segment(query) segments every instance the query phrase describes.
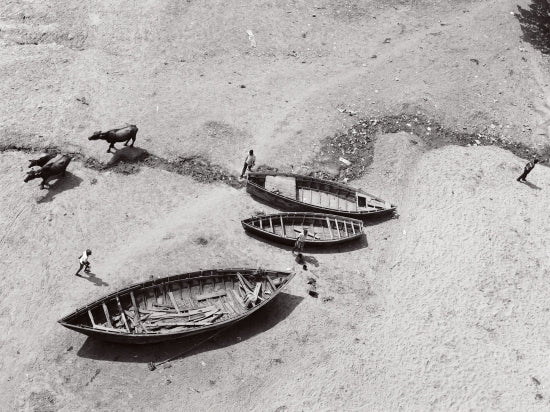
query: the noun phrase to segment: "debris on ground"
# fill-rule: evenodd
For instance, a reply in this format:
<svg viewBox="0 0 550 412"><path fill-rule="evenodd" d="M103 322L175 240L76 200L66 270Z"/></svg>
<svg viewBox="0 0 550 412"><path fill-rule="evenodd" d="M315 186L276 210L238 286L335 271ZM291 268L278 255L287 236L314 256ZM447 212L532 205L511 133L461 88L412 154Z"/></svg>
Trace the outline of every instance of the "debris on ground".
<svg viewBox="0 0 550 412"><path fill-rule="evenodd" d="M326 296L322 298L322 301L326 303L326 302L333 301L334 299L334 297L332 296Z"/></svg>
<svg viewBox="0 0 550 412"><path fill-rule="evenodd" d="M446 127L422 114L407 114L403 114L361 119L344 132L328 137L322 141L315 158L309 163L304 166L310 169L309 175L316 177L334 181L344 181L356 179L364 175L371 164L374 156L374 143L378 135L405 132L409 133L423 139L427 149L435 149L452 144L462 146L487 146L492 145L500 147L524 159L530 159L534 157L545 158L550 157L550 145L540 148L531 147L523 143L515 142L498 133L497 129L490 126L473 133L461 132ZM349 161L351 165L335 174L329 170L340 163L339 158L344 158Z"/></svg>
<svg viewBox="0 0 550 412"><path fill-rule="evenodd" d="M351 116L355 116L359 112L351 110L346 108L340 109L342 108L338 108L338 111L341 113L346 113L350 115Z"/></svg>
<svg viewBox="0 0 550 412"><path fill-rule="evenodd" d="M318 297L318 293L316 289L316 279L312 278L313 277L308 277L307 283L309 286L307 290L309 295L316 298Z"/></svg>
<svg viewBox="0 0 550 412"><path fill-rule="evenodd" d="M340 157L339 160L341 162L347 166L351 166L351 162L348 160L342 157Z"/></svg>
<svg viewBox="0 0 550 412"><path fill-rule="evenodd" d="M252 31L251 30L247 30L246 32L248 35L249 40L250 44L251 47L254 48L256 47L256 42L255 37Z"/></svg>

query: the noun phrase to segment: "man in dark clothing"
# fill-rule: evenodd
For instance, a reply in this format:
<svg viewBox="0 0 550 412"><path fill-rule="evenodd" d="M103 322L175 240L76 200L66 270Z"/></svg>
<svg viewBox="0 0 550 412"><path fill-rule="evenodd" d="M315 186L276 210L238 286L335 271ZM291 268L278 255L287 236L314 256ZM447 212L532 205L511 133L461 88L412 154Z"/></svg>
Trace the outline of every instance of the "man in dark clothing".
<svg viewBox="0 0 550 412"><path fill-rule="evenodd" d="M521 176L520 175L517 179L518 182L526 181L526 177L538 162L538 159L535 158L534 160L530 162L525 166L524 171Z"/></svg>

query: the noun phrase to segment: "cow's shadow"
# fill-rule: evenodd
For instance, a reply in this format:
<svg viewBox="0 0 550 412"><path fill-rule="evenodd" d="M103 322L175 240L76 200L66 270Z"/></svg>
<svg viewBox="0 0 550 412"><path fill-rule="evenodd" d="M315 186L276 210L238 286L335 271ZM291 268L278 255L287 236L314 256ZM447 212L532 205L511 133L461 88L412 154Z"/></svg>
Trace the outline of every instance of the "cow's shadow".
<svg viewBox="0 0 550 412"><path fill-rule="evenodd" d="M113 155L107 164L107 167L112 167L120 163L133 163L138 162L145 159L151 155L147 150L137 147L127 146L123 146L119 148L115 147L112 152Z"/></svg>
<svg viewBox="0 0 550 412"><path fill-rule="evenodd" d="M57 176L47 181L46 185L44 186L47 193L37 199L37 203L43 203L52 201L56 195L65 191L70 190L79 186L83 179L79 177L70 172L66 171L64 176L62 175Z"/></svg>

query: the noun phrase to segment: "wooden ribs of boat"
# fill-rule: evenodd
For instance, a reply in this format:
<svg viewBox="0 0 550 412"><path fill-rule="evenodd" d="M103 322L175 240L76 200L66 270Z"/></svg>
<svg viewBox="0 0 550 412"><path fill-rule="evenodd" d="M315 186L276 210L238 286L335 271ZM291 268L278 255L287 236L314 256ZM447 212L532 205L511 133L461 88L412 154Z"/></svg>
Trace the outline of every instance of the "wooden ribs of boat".
<svg viewBox="0 0 550 412"><path fill-rule="evenodd" d="M278 208L291 211L307 211L340 215L355 218L362 218L391 214L396 211L396 206L364 191L339 183L302 175L270 172L248 172L247 191L252 195Z"/></svg>
<svg viewBox="0 0 550 412"><path fill-rule="evenodd" d="M131 286L102 298L57 321L62 325L72 330L103 340L115 342L137 344L154 343L182 338L186 336L218 329L236 323L265 305L274 298L293 277L294 273L257 269L214 269L183 274L152 280Z"/></svg>
<svg viewBox="0 0 550 412"><path fill-rule="evenodd" d="M321 213L301 212L289 212L269 215L258 215L241 221L243 227L247 232L288 245L293 245L299 235L304 229L308 229L308 235L305 240L306 245L312 245L325 246L337 244L359 239L363 234L363 222L360 220L342 216Z"/></svg>

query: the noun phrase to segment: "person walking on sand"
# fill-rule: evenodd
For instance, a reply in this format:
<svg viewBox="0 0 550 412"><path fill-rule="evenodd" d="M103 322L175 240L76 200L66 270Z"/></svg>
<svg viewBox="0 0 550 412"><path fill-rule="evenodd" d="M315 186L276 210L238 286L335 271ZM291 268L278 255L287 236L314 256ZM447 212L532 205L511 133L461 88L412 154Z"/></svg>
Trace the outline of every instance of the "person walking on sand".
<svg viewBox="0 0 550 412"><path fill-rule="evenodd" d="M251 151L250 149L249 153L246 158L244 164L240 178L244 178L244 175L247 169L250 171L255 164L256 158L252 149Z"/></svg>
<svg viewBox="0 0 550 412"><path fill-rule="evenodd" d="M83 272L88 273L90 272L90 263L88 259L89 256L92 255L92 251L90 249L86 249L83 253L79 260L80 267L79 268L75 275L76 276L80 276L79 274L82 269L85 268Z"/></svg>
<svg viewBox="0 0 550 412"><path fill-rule="evenodd" d="M535 159L531 161L526 165L522 174L517 179L518 182L525 182L526 180L527 175L529 174L534 167L539 161L536 157Z"/></svg>

